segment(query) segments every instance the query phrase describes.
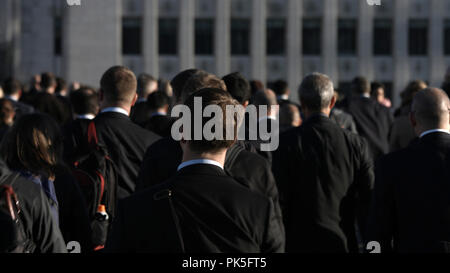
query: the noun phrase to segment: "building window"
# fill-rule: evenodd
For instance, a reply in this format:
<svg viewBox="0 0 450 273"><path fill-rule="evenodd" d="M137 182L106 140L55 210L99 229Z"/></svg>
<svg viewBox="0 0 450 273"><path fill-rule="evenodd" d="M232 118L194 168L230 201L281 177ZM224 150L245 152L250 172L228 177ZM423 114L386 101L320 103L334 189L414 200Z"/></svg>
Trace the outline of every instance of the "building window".
<svg viewBox="0 0 450 273"><path fill-rule="evenodd" d="M286 50L286 23L285 19L267 19L267 55L284 55Z"/></svg>
<svg viewBox="0 0 450 273"><path fill-rule="evenodd" d="M303 55L310 55L317 56L321 55L322 43L322 26L321 28L322 23L322 19L303 19L303 30L302 41L303 41L302 45Z"/></svg>
<svg viewBox="0 0 450 273"><path fill-rule="evenodd" d="M123 55L140 55L142 52L142 23L141 18L123 18L122 25L122 51Z"/></svg>
<svg viewBox="0 0 450 273"><path fill-rule="evenodd" d="M357 19L339 19L338 24L338 55L356 55L357 51Z"/></svg>
<svg viewBox="0 0 450 273"><path fill-rule="evenodd" d="M231 19L231 55L249 55L249 51L250 43L249 45L250 27L250 19Z"/></svg>
<svg viewBox="0 0 450 273"><path fill-rule="evenodd" d="M214 55L214 19L195 19L195 53L198 55Z"/></svg>
<svg viewBox="0 0 450 273"><path fill-rule="evenodd" d="M387 56L392 55L392 45L393 39L392 34L393 36L392 27L392 20L377 19L374 21L373 46L373 52L375 56Z"/></svg>
<svg viewBox="0 0 450 273"><path fill-rule="evenodd" d="M58 16L54 18L54 55L57 56L61 56L62 54L62 18L59 16Z"/></svg>
<svg viewBox="0 0 450 273"><path fill-rule="evenodd" d="M428 21L423 19L414 19L409 21L409 54L412 56L424 56L428 54Z"/></svg>
<svg viewBox="0 0 450 273"><path fill-rule="evenodd" d="M178 45L178 20L174 18L160 18L159 21L159 54L164 55L177 55Z"/></svg>
<svg viewBox="0 0 450 273"><path fill-rule="evenodd" d="M446 55L450 55L450 20L445 20L444 25L444 54Z"/></svg>

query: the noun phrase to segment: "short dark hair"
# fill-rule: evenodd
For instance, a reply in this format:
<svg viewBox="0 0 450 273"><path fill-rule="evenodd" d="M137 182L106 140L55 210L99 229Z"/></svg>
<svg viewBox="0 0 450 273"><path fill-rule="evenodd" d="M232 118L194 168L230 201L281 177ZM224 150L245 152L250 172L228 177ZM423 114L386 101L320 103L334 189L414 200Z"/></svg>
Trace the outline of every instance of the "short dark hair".
<svg viewBox="0 0 450 273"><path fill-rule="evenodd" d="M100 82L101 90L105 99L111 102L122 103L131 103L134 98L136 94L137 86L137 81L134 73L129 69L125 67L121 66L114 66L107 70L102 77Z"/></svg>
<svg viewBox="0 0 450 273"><path fill-rule="evenodd" d="M223 134L224 138L223 140L215 139L211 141L203 139L203 133L202 136L202 140L194 140L194 133L192 129L192 133L191 141L189 141L189 147L196 152L215 152L221 149L226 149L232 146L235 142L237 138L239 117L236 115L232 119L234 132L234 140L227 140L225 136L227 136L227 122L231 121L225 117L227 117L226 109L228 105L235 106L239 106L239 103L227 92L221 89L207 88L198 91L190 95L184 104L189 107L191 114L191 120L192 124L190 128L194 128L193 121L194 123L194 98L198 97L202 98L202 105L203 109L195 109L197 112L198 110L203 111L208 105L217 105L222 109L223 115ZM202 122L202 128L211 119L203 117Z"/></svg>
<svg viewBox="0 0 450 273"><path fill-rule="evenodd" d="M372 82L371 85L371 96L373 97L378 96L378 93L374 93L377 92L377 90L381 89L385 90L385 86L382 83L378 82Z"/></svg>
<svg viewBox="0 0 450 273"><path fill-rule="evenodd" d="M280 96L281 95L285 95L288 93L289 89L288 83L286 81L282 80L277 80L277 81L273 83L272 88L275 93L276 94Z"/></svg>
<svg viewBox="0 0 450 273"><path fill-rule="evenodd" d="M250 99L251 95L251 89L250 84L246 78L240 73L239 72L235 72L225 76L221 79L225 82L228 91L234 99L235 99L241 104L243 104Z"/></svg>
<svg viewBox="0 0 450 273"><path fill-rule="evenodd" d="M13 103L8 99L3 98L1 99L0 100L0 124L6 124L8 120L14 118L15 113L15 109Z"/></svg>
<svg viewBox="0 0 450 273"><path fill-rule="evenodd" d="M331 101L334 96L334 90L333 83L330 78L326 75L318 73L314 73L305 77L302 82L299 88L299 96L302 104L302 108L305 107L310 111L315 112L319 112L330 105Z"/></svg>
<svg viewBox="0 0 450 273"><path fill-rule="evenodd" d="M192 94L200 89L209 88L219 89L227 91L227 88L223 80L212 74L208 73L204 71L197 71L187 82L184 87L181 96L182 101L184 101Z"/></svg>
<svg viewBox="0 0 450 273"><path fill-rule="evenodd" d="M385 85L383 83L379 82L375 82L377 81L371 83L371 90L373 91L381 88L384 89L385 89Z"/></svg>
<svg viewBox="0 0 450 273"><path fill-rule="evenodd" d="M34 175L41 175L46 177L50 177L56 175L58 169L63 164L61 160L62 156L62 137L59 126L53 118L45 114L32 114L25 115L18 119L10 130L6 135L1 145L1 150L3 157L9 168L16 170L25 170L30 172Z"/></svg>
<svg viewBox="0 0 450 273"><path fill-rule="evenodd" d="M157 80L152 76L148 74L140 74L137 79L137 91L140 95L145 93L145 91L152 82L157 82Z"/></svg>
<svg viewBox="0 0 450 273"><path fill-rule="evenodd" d="M69 97L73 110L75 114L80 115L91 114L96 115L98 111L99 107L99 103L98 94L94 90L90 88L83 87L79 89L72 92Z"/></svg>
<svg viewBox="0 0 450 273"><path fill-rule="evenodd" d="M371 93L370 92L370 84L368 80L364 77L359 76L361 77L356 77L352 82L352 89L353 93L362 95L363 94Z"/></svg>
<svg viewBox="0 0 450 273"><path fill-rule="evenodd" d="M51 87L55 87L57 86L57 82L56 78L54 74L49 72L46 72L41 74L41 79L40 86L44 89L50 88Z"/></svg>
<svg viewBox="0 0 450 273"><path fill-rule="evenodd" d="M250 82L251 90L251 94L252 96L258 92L263 91L265 90L264 85L261 81L257 80L253 80L251 81Z"/></svg>
<svg viewBox="0 0 450 273"><path fill-rule="evenodd" d="M170 105L170 99L165 92L161 91L157 91L149 95L149 96L147 99L147 104L149 108L149 109L153 111L165 106Z"/></svg>
<svg viewBox="0 0 450 273"><path fill-rule="evenodd" d="M178 74L174 77L170 83L173 89L173 92L176 99L179 100L181 99L181 95L183 91L183 89L186 84L193 75L199 71L198 69L189 69L184 71L183 71Z"/></svg>
<svg viewBox="0 0 450 273"><path fill-rule="evenodd" d="M8 77L4 82L3 87L5 95L12 95L16 94L20 91L22 90L22 86L20 82L16 79L12 77Z"/></svg>
<svg viewBox="0 0 450 273"><path fill-rule="evenodd" d="M56 81L57 83L55 93L59 94L62 91L66 89L67 89L67 85L66 81L62 78L58 77L57 79L56 77Z"/></svg>

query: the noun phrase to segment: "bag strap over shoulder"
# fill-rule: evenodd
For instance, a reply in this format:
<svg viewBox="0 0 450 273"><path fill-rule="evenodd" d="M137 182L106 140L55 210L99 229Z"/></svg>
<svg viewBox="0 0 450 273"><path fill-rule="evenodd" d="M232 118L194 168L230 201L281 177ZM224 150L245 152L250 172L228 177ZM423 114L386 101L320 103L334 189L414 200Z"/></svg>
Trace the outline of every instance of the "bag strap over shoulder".
<svg viewBox="0 0 450 273"><path fill-rule="evenodd" d="M172 191L168 189L164 189L156 193L153 197L154 200L157 201L167 200L168 202L168 206L171 212L171 219L173 220L177 235L179 244L181 249L182 253L185 253L185 250L184 241L180 226L179 219L175 211L172 200Z"/></svg>

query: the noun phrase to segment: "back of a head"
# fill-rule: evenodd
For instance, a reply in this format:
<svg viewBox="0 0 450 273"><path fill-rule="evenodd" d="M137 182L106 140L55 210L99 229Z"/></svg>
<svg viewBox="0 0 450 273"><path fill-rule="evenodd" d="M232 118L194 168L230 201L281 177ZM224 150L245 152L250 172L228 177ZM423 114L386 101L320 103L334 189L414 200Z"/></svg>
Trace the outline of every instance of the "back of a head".
<svg viewBox="0 0 450 273"><path fill-rule="evenodd" d="M195 111L199 111L203 112L206 107L213 105L220 107L223 114L222 122L223 134L223 138L221 139L214 138L213 140L206 140L202 133L202 140L194 140L194 130L191 130L191 140L189 143L189 147L195 152L201 153L206 152L214 153L222 149L226 149L232 146L237 138L238 130L238 125L240 117L237 115L227 118L227 106L231 106L235 107L240 105L228 92L221 89L207 88L198 91L190 95L184 103L190 110L191 120L191 128L194 128L195 117L194 115L195 98L202 98L202 109L195 109ZM202 129L211 118L202 117ZM234 140L227 139L227 135L231 134L233 133ZM227 132L227 127L233 128L233 132Z"/></svg>
<svg viewBox="0 0 450 273"><path fill-rule="evenodd" d="M266 90L264 91L260 91L255 94L254 95L252 98L252 104L258 107L259 106L266 106L270 109L271 107L276 105L278 104L276 96L274 92L270 90Z"/></svg>
<svg viewBox="0 0 450 273"><path fill-rule="evenodd" d="M56 87L57 85L57 80L54 74L48 72L44 72L46 73L41 74L41 78L40 85L44 90L49 88Z"/></svg>
<svg viewBox="0 0 450 273"><path fill-rule="evenodd" d="M4 94L7 96L18 94L22 89L21 82L16 79L12 77L10 77L4 81L3 88Z"/></svg>
<svg viewBox="0 0 450 273"><path fill-rule="evenodd" d="M287 127L292 127L294 123L298 123L297 124L301 123L301 117L300 112L297 106L293 104L284 104L280 109L280 127L289 128Z"/></svg>
<svg viewBox="0 0 450 273"><path fill-rule="evenodd" d="M181 96L182 101L184 101L192 94L201 89L208 88L219 89L227 91L227 88L225 84L221 79L214 75L203 71L197 71L187 82L183 89Z"/></svg>
<svg viewBox="0 0 450 273"><path fill-rule="evenodd" d="M134 73L129 69L125 67L121 66L114 66L106 71L102 77L100 82L101 90L103 94L105 100L111 103L116 104L122 104L131 105L136 95L137 85L137 81Z"/></svg>
<svg viewBox="0 0 450 273"><path fill-rule="evenodd" d="M190 69L183 71L178 74L174 77L170 83L172 87L174 96L176 100L181 101L181 96L184 87L191 77L199 71L198 69Z"/></svg>
<svg viewBox="0 0 450 273"><path fill-rule="evenodd" d="M142 97L147 98L149 94L155 91L156 91L157 88L153 89L153 91L151 87L152 83L157 83L157 80L152 76L148 74L142 74L138 76L137 81L137 91L140 97ZM156 85L155 85L156 87L158 86Z"/></svg>
<svg viewBox="0 0 450 273"><path fill-rule="evenodd" d="M89 114L96 115L99 109L99 105L98 94L94 90L90 88L83 87L78 90L73 91L70 95L70 100L74 113L78 115L84 115Z"/></svg>
<svg viewBox="0 0 450 273"><path fill-rule="evenodd" d="M173 97L173 89L169 81L168 81L164 79L159 79L158 82L158 91L164 92L168 96L171 98Z"/></svg>
<svg viewBox="0 0 450 273"><path fill-rule="evenodd" d="M401 93L402 105L410 105L412 102L415 95L419 92L426 88L427 88L427 83L421 80L415 80L408 83L408 84L403 92Z"/></svg>
<svg viewBox="0 0 450 273"><path fill-rule="evenodd" d="M246 78L241 74L238 72L237 72L224 76L222 80L225 82L228 91L234 99L236 99L239 103L243 104L249 100L251 95L251 89L250 84Z"/></svg>
<svg viewBox="0 0 450 273"><path fill-rule="evenodd" d="M147 100L147 105L151 111L155 111L163 107L168 107L170 104L170 98L165 92L161 91L157 91L149 95L148 99Z"/></svg>
<svg viewBox="0 0 450 273"><path fill-rule="evenodd" d="M371 94L372 96L376 96L378 95L377 91L381 89L385 90L385 86L382 83L378 82L372 82L371 85Z"/></svg>
<svg viewBox="0 0 450 273"><path fill-rule="evenodd" d="M287 82L283 80L279 80L275 82L274 81L272 88L275 93L279 96L286 95L289 93L289 87Z"/></svg>
<svg viewBox="0 0 450 273"><path fill-rule="evenodd" d="M318 73L314 73L305 77L302 82L299 88L299 96L303 107L307 108L311 112L319 112L329 107L332 100L334 96L334 88L333 83L327 75Z"/></svg>
<svg viewBox="0 0 450 273"><path fill-rule="evenodd" d="M265 90L264 85L261 81L257 80L253 80L251 81L250 82L251 90L251 94L252 96L258 92L263 91Z"/></svg>
<svg viewBox="0 0 450 273"><path fill-rule="evenodd" d="M356 77L352 82L352 92L357 95L370 94L371 88L369 81L364 77Z"/></svg>
<svg viewBox="0 0 450 273"><path fill-rule="evenodd" d="M412 108L412 112L418 125L422 128L429 130L434 129L448 129L449 125L450 116L450 102L449 98L446 93L442 90L437 88L426 88L416 94L413 100Z"/></svg>
<svg viewBox="0 0 450 273"><path fill-rule="evenodd" d="M17 120L11 129L7 134L1 145L1 152L5 161L9 168L17 170L25 170L30 172L35 175L42 175L48 177L55 175L61 159L62 145L62 138L59 126L54 119L47 115L43 114L32 114L23 116Z"/></svg>
<svg viewBox="0 0 450 273"><path fill-rule="evenodd" d="M58 77L57 79L56 77L56 81L57 83L55 93L60 94L65 93L63 92L67 91L67 85L66 81L62 78Z"/></svg>
<svg viewBox="0 0 450 273"><path fill-rule="evenodd" d="M15 114L15 109L13 104L10 100L6 99L0 99L0 124L5 124L9 125L13 122Z"/></svg>

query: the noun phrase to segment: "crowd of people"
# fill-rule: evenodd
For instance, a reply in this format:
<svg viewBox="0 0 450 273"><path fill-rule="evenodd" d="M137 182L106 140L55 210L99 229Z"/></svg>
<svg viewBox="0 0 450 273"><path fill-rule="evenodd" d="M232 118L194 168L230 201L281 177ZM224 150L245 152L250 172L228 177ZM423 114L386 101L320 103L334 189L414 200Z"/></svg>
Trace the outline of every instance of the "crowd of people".
<svg viewBox="0 0 450 273"><path fill-rule="evenodd" d="M65 253L69 242L78 242L82 252L225 253L341 252L346 253L364 253L368 242L378 242L382 252L449 252L450 245L450 81L445 81L441 89L427 86L423 81L412 81L401 94L402 104L394 110L382 84L356 76L349 90L338 92L327 75L316 73L305 76L298 90L299 104L290 100L291 91L286 81L280 80L265 86L259 81L250 81L238 72L220 78L203 70L191 69L182 71L169 82L144 74L137 76L126 67L116 66L107 70L99 81L99 89L77 83L70 84L50 73L35 76L27 86L11 76L1 84L0 117L0 252ZM181 104L191 110L190 120L194 120L196 111L202 112L213 104L224 110L229 106L266 106L268 111L244 118L219 116L224 132L234 138L184 138L177 142L173 137L173 125L178 119L171 116L171 109ZM264 127L279 136L279 144L273 152L261 148L268 140L258 134L258 139L238 139L237 132L243 127L248 134L251 122L256 121L258 133ZM210 120L203 117L203 126ZM196 98L203 99L199 107Z"/></svg>

